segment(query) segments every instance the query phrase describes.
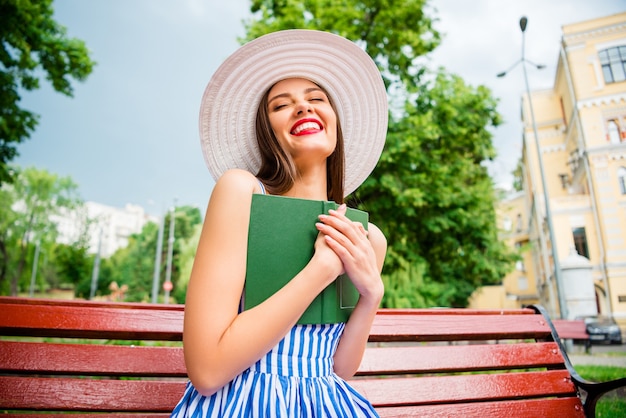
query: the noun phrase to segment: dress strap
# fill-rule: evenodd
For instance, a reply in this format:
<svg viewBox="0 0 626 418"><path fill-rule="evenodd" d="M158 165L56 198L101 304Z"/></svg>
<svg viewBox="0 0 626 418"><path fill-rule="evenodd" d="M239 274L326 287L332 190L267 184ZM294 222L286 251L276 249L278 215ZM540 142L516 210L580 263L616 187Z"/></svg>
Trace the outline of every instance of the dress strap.
<svg viewBox="0 0 626 418"><path fill-rule="evenodd" d="M263 195L265 195L266 194L266 190L264 185L261 181L257 179L261 189Z"/></svg>

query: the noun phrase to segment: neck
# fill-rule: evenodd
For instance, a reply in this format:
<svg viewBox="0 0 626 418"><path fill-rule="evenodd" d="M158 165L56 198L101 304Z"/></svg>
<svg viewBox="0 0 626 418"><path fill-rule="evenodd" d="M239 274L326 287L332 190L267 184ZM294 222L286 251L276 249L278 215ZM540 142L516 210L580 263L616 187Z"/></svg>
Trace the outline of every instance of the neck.
<svg viewBox="0 0 626 418"><path fill-rule="evenodd" d="M328 200L327 191L327 181L326 166L320 167L319 166L315 169L311 170L299 170L297 176L291 189L284 194L285 196L294 197L305 199L318 200Z"/></svg>

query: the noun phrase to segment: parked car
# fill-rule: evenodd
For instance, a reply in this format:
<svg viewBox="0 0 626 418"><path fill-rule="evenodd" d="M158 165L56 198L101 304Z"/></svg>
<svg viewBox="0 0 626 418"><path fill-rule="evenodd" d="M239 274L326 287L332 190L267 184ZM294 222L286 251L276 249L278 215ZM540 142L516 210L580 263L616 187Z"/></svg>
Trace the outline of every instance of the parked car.
<svg viewBox="0 0 626 418"><path fill-rule="evenodd" d="M604 316L590 316L577 319L583 319L585 323L587 332L589 335L591 343L601 343L622 344L622 337L621 330L613 318Z"/></svg>

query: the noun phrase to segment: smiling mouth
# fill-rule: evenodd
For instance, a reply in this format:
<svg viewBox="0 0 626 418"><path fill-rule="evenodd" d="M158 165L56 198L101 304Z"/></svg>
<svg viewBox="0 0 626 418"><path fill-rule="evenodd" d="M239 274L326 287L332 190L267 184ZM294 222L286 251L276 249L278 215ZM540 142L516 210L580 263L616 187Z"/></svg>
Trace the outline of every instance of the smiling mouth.
<svg viewBox="0 0 626 418"><path fill-rule="evenodd" d="M311 121L307 121L294 127L290 133L293 135L303 135L316 133L322 131L323 128L321 126L318 122Z"/></svg>

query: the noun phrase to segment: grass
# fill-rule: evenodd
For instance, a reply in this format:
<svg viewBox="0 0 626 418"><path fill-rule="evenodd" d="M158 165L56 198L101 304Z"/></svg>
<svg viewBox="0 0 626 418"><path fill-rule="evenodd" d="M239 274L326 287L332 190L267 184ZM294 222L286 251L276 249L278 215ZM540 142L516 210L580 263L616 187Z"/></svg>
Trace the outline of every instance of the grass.
<svg viewBox="0 0 626 418"><path fill-rule="evenodd" d="M606 418L617 417L626 417L626 389L623 388L618 391L614 391L604 395L598 402L596 408L596 417ZM578 365L576 369L580 376L589 381L600 382L612 380L626 377L626 368L609 366Z"/></svg>

